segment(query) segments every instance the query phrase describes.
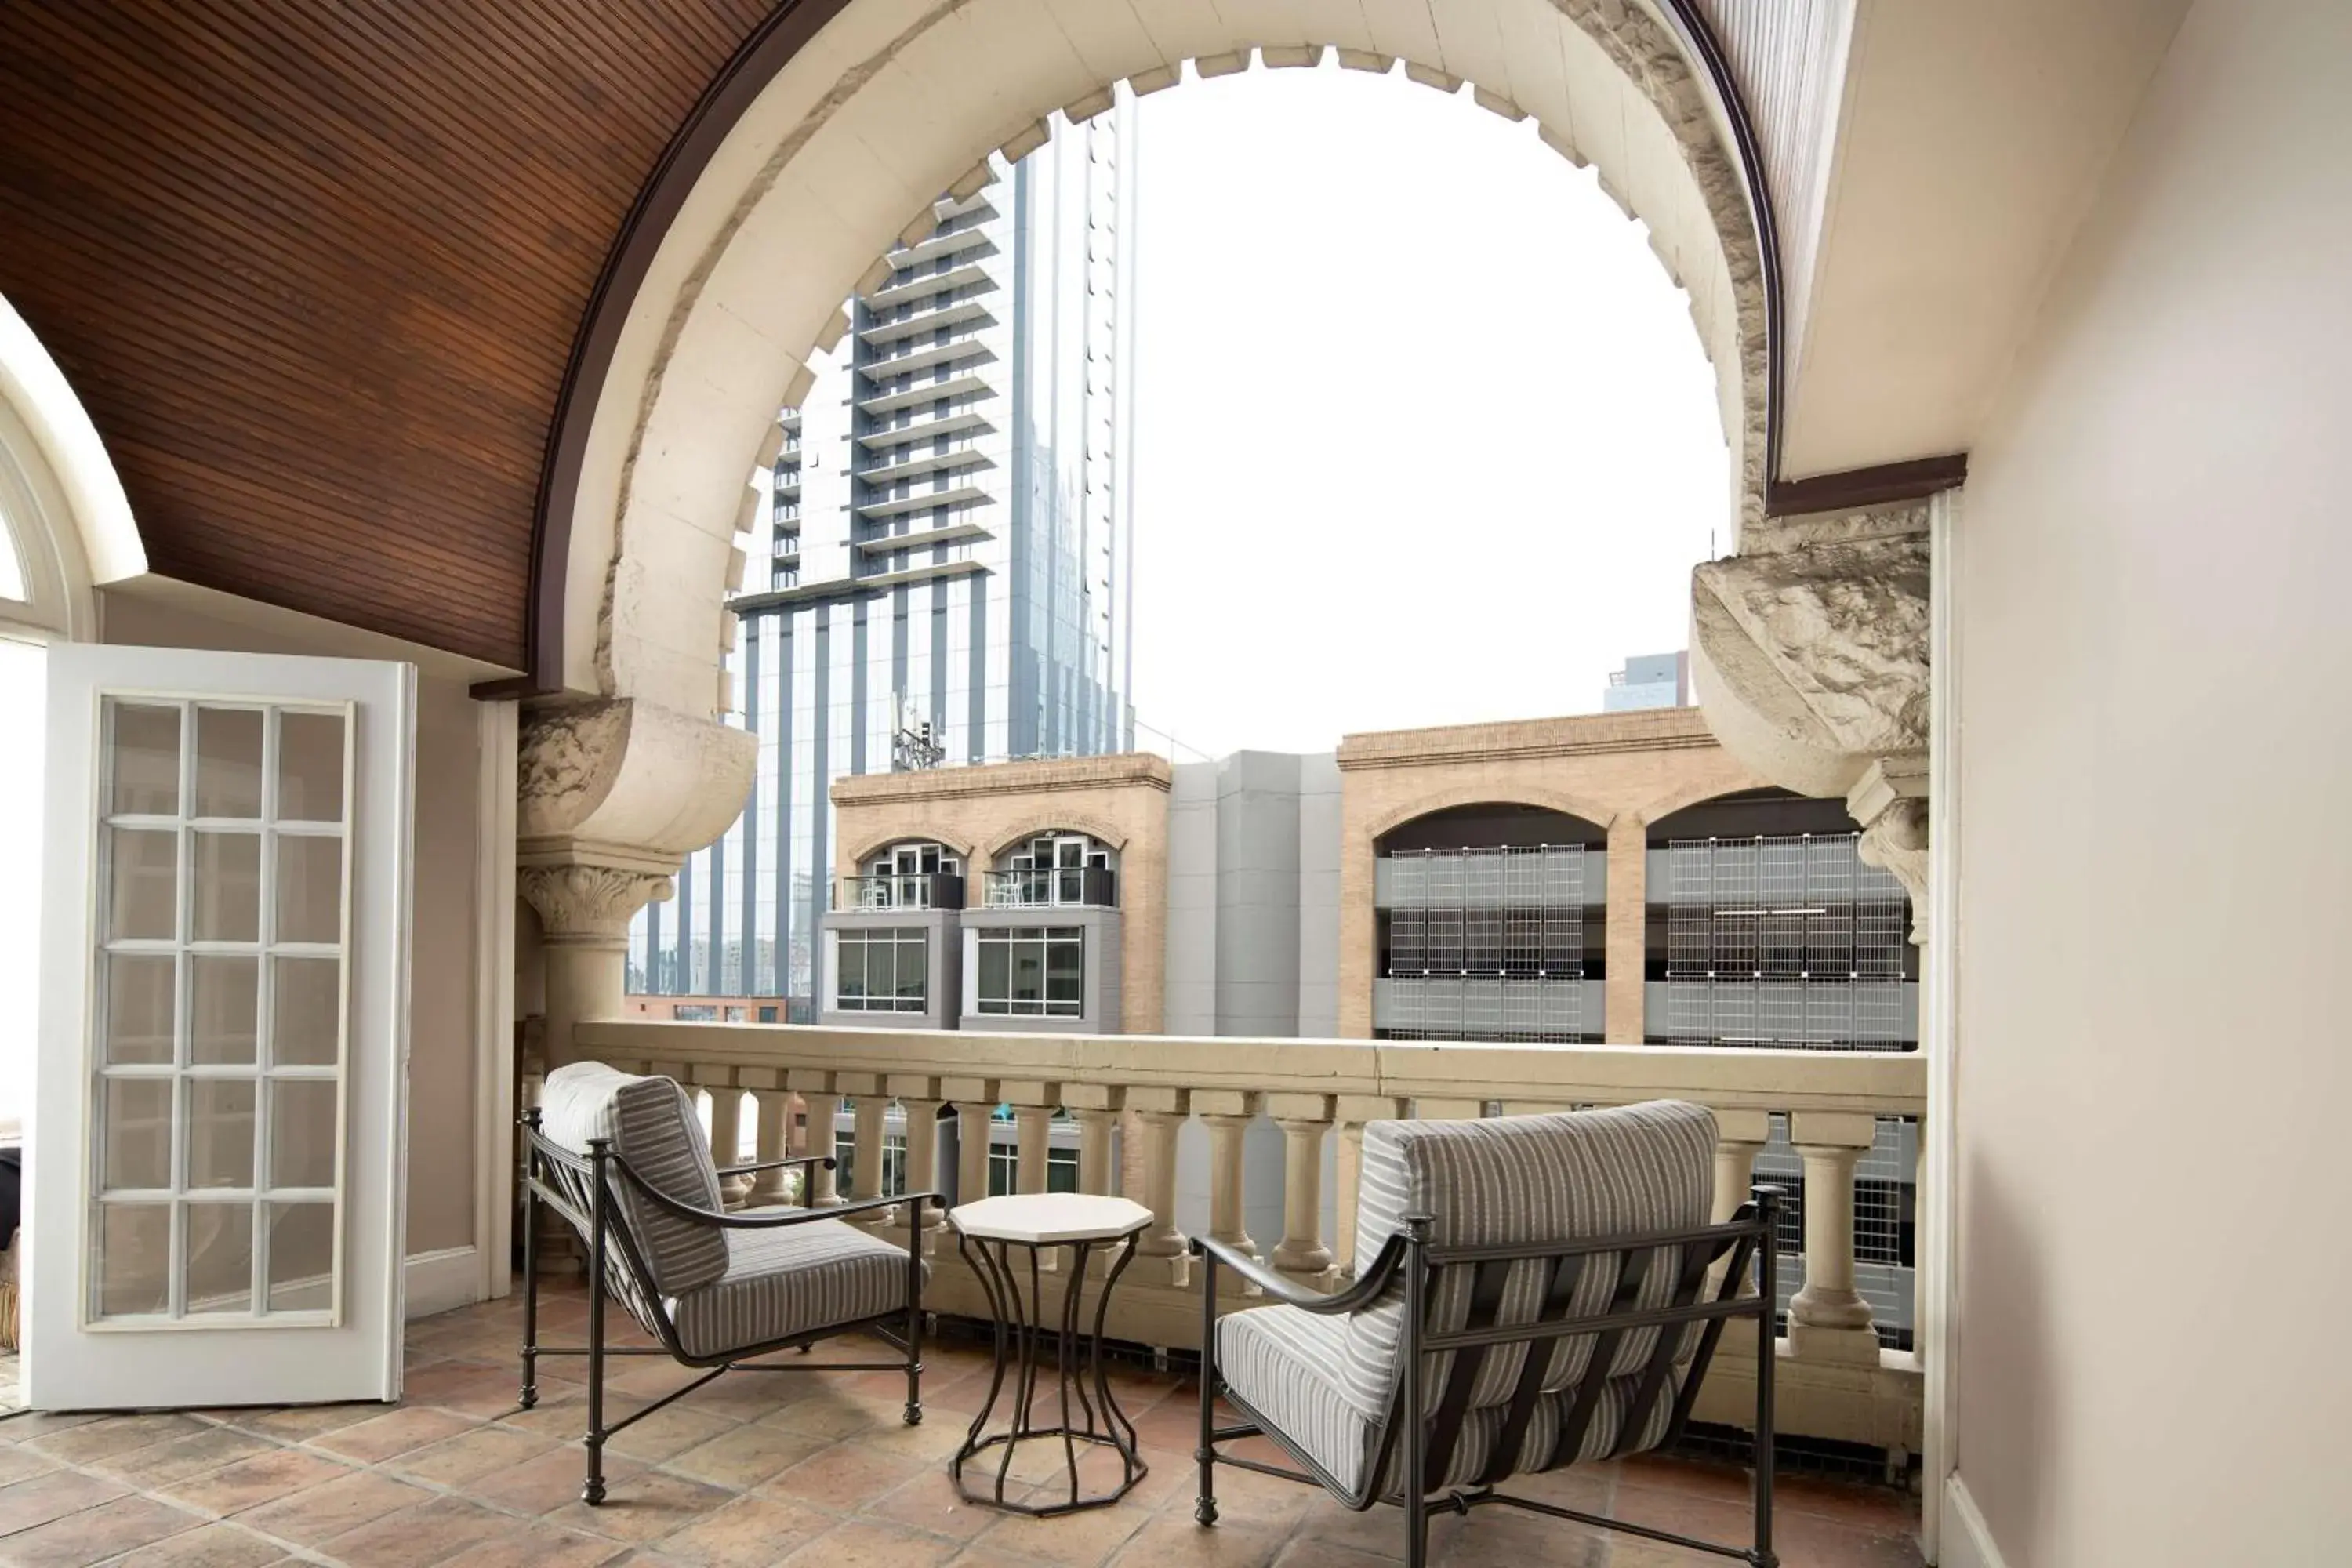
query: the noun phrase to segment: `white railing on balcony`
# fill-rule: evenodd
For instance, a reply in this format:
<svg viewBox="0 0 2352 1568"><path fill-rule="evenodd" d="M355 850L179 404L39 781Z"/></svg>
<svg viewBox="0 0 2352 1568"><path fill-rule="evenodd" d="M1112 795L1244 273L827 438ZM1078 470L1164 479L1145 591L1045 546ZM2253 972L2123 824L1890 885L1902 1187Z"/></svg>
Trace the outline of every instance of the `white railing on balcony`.
<svg viewBox="0 0 2352 1568"><path fill-rule="evenodd" d="M748 1101L758 1157L771 1160L848 1111L855 1152L845 1170L814 1173L804 1200L818 1206L899 1190L885 1173L900 1157L908 1184L984 1195L997 1108L1012 1110L1018 1191L1044 1191L1057 1111L1076 1124L1080 1191L1125 1194L1155 1215L1110 1308L1109 1333L1150 1346L1195 1348L1200 1310L1178 1220L1179 1146L1196 1120L1206 1138L1209 1233L1262 1254L1289 1277L1327 1289L1349 1275L1363 1127L1373 1119L1481 1117L1680 1098L1710 1107L1718 1121L1715 1209L1722 1218L1743 1198L1779 1115L1802 1172L1801 1284L1790 1302L1779 1365L1781 1431L1916 1450L1920 1423L1917 1358L1879 1346L1869 1302L1856 1288L1855 1175L1885 1118L1919 1119L1925 1111L1926 1067L1919 1056L1721 1048L1075 1036L614 1021L579 1025L571 1054L673 1077L709 1094L714 1147L740 1150ZM1738 1423L1752 1404L1753 1354L1728 1342L1698 1405L1699 1418ZM986 1299L949 1243L935 1241L929 1299L941 1312L986 1318ZM1244 1139L1265 1118L1283 1146L1274 1193L1252 1191ZM739 1177L730 1202L785 1202L783 1180L769 1173L759 1186ZM941 1168L941 1117L958 1128L956 1169ZM1250 1237L1248 1214L1279 1215L1280 1236ZM1228 1272L1229 1311L1259 1304ZM921 1222L939 1237L944 1216L932 1211ZM899 1209L879 1223L905 1234Z"/></svg>

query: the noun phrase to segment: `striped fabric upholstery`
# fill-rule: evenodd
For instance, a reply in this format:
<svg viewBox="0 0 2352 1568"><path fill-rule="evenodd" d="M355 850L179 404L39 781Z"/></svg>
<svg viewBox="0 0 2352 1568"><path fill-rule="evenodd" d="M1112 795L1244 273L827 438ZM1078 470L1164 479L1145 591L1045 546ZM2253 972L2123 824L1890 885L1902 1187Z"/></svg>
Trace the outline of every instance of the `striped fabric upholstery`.
<svg viewBox="0 0 2352 1568"><path fill-rule="evenodd" d="M1527 1246L1699 1229L1710 1220L1716 1124L1698 1105L1663 1101L1605 1110L1471 1121L1372 1122L1365 1130L1356 1249L1360 1266L1368 1263L1410 1214L1431 1215L1433 1247ZM1359 1495L1396 1399L1405 1292L1402 1279L1369 1309L1329 1319L1283 1305L1226 1316L1217 1328L1218 1369L1233 1393ZM1614 1450L1659 1330L1622 1332L1576 1455L1556 1455L1566 1414L1594 1353L1598 1335L1568 1335L1554 1342L1515 1469L1523 1472ZM1480 1363L1444 1485L1460 1484L1477 1475L1499 1434L1528 1350L1525 1344L1490 1348ZM1570 1319L1669 1303L1685 1262L1677 1249L1638 1252L1645 1269L1628 1300L1617 1300L1625 1255L1602 1251L1577 1265L1568 1297ZM1537 1321L1554 1265L1533 1259L1508 1264L1492 1321L1498 1325ZM1664 1394L1650 1405L1626 1450L1654 1446L1665 1436L1675 1395L1704 1330L1696 1323L1680 1331ZM1477 1267L1463 1263L1438 1270L1424 1328L1441 1333L1466 1326ZM1434 1415L1455 1351L1424 1356L1423 1407Z"/></svg>
<svg viewBox="0 0 2352 1568"><path fill-rule="evenodd" d="M628 1075L602 1063L580 1062L559 1068L547 1076L541 1101L541 1132L552 1143L584 1156L590 1139L604 1137L649 1185L678 1202L716 1212L724 1207L713 1163L693 1100L669 1078ZM662 1296L679 1297L719 1280L730 1268L730 1248L722 1230L663 1211L616 1172L613 1184L623 1225L627 1226Z"/></svg>
<svg viewBox="0 0 2352 1568"><path fill-rule="evenodd" d="M819 1220L770 1230L730 1230L724 1233L729 1254L727 1270L718 1280L681 1295L669 1302L680 1345L690 1356L714 1356L820 1329L904 1310L907 1303L908 1258L906 1249L839 1220Z"/></svg>
<svg viewBox="0 0 2352 1568"><path fill-rule="evenodd" d="M1218 1325L1218 1367L1229 1389L1352 1493L1360 1494L1381 1445L1386 1423L1367 1415L1349 1401L1338 1380L1346 1321L1280 1306L1228 1315ZM1538 1400L1511 1473L1535 1472L1561 1463L1602 1458L1614 1450L1639 1379L1626 1376L1606 1383L1575 1456L1556 1453L1573 1391L1546 1394ZM1506 1407L1495 1404L1467 1413L1441 1488L1470 1484L1479 1474L1505 1423ZM1663 1441L1671 1419L1672 1400L1655 1401L1631 1449L1644 1449ZM1403 1461L1401 1443L1391 1455L1381 1495L1398 1493Z"/></svg>
<svg viewBox="0 0 2352 1568"><path fill-rule="evenodd" d="M1602 1110L1464 1121L1378 1121L1366 1125L1355 1256L1366 1263L1411 1213L1429 1214L1433 1247L1509 1246L1697 1229L1710 1219L1716 1124L1708 1110L1685 1102L1657 1101ZM1401 1281L1374 1306L1346 1318L1340 1379L1351 1405L1375 1418L1387 1409L1394 1386L1404 1306ZM1508 1399L1525 1359L1525 1346L1490 1351L1482 1363L1469 1402L1475 1410ZM1495 1322L1534 1321L1548 1277L1545 1264L1512 1265ZM1434 1333L1460 1329L1467 1320L1474 1270L1465 1265L1443 1272L1425 1326ZM1569 1315L1598 1315L1609 1308L1618 1285L1618 1258L1596 1255L1578 1275ZM1594 1350L1594 1336L1570 1336L1556 1342L1540 1387L1550 1394L1580 1378ZM1674 1295L1677 1270L1654 1256L1631 1306L1664 1306ZM1658 1330L1623 1334L1609 1369L1612 1377L1633 1374L1650 1359ZM1434 1397L1453 1352L1425 1356L1424 1388ZM1696 1324L1685 1329L1674 1362L1686 1364L1703 1331Z"/></svg>

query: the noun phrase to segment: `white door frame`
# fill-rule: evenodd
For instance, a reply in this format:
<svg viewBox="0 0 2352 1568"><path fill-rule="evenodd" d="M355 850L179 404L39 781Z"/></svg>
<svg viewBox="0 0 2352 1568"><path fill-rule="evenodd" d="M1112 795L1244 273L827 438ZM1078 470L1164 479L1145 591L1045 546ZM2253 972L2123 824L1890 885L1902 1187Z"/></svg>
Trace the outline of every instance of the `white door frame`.
<svg viewBox="0 0 2352 1568"><path fill-rule="evenodd" d="M478 750L476 858L476 1198L473 1231L480 1267L479 1300L500 1299L511 1293L516 1060L514 1007L517 822L519 790L519 705L509 700L478 704Z"/></svg>

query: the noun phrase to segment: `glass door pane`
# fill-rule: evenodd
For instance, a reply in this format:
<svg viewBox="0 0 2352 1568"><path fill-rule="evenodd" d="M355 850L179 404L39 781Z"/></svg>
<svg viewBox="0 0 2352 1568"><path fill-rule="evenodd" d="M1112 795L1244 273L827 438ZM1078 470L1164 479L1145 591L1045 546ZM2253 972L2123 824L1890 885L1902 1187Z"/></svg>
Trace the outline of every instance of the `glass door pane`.
<svg viewBox="0 0 2352 1568"><path fill-rule="evenodd" d="M137 1328L171 1321L330 1325L339 1321L348 936L349 710L345 708L107 697L102 703L100 797L109 807L100 837L108 868L99 879L98 1015L91 1037L89 1248L82 1289L88 1326Z"/></svg>

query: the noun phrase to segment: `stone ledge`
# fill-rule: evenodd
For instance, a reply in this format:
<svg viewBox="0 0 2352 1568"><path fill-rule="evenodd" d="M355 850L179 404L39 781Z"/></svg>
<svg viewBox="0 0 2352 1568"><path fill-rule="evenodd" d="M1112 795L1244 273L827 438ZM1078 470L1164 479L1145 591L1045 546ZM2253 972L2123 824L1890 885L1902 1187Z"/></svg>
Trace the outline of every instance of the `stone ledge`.
<svg viewBox="0 0 2352 1568"><path fill-rule="evenodd" d="M1665 750L1716 748L1719 743L1698 709L1690 707L1468 724L1353 734L1343 738L1336 754L1341 772L1417 766L1453 762L1490 762Z"/></svg>
<svg viewBox="0 0 2352 1568"><path fill-rule="evenodd" d="M836 805L868 805L902 801L950 799L976 795L1002 796L1019 793L1087 789L1128 784L1168 793L1172 784L1172 768L1168 760L1151 752L1131 752L1100 756L993 763L909 772L843 776L833 783L830 797Z"/></svg>

